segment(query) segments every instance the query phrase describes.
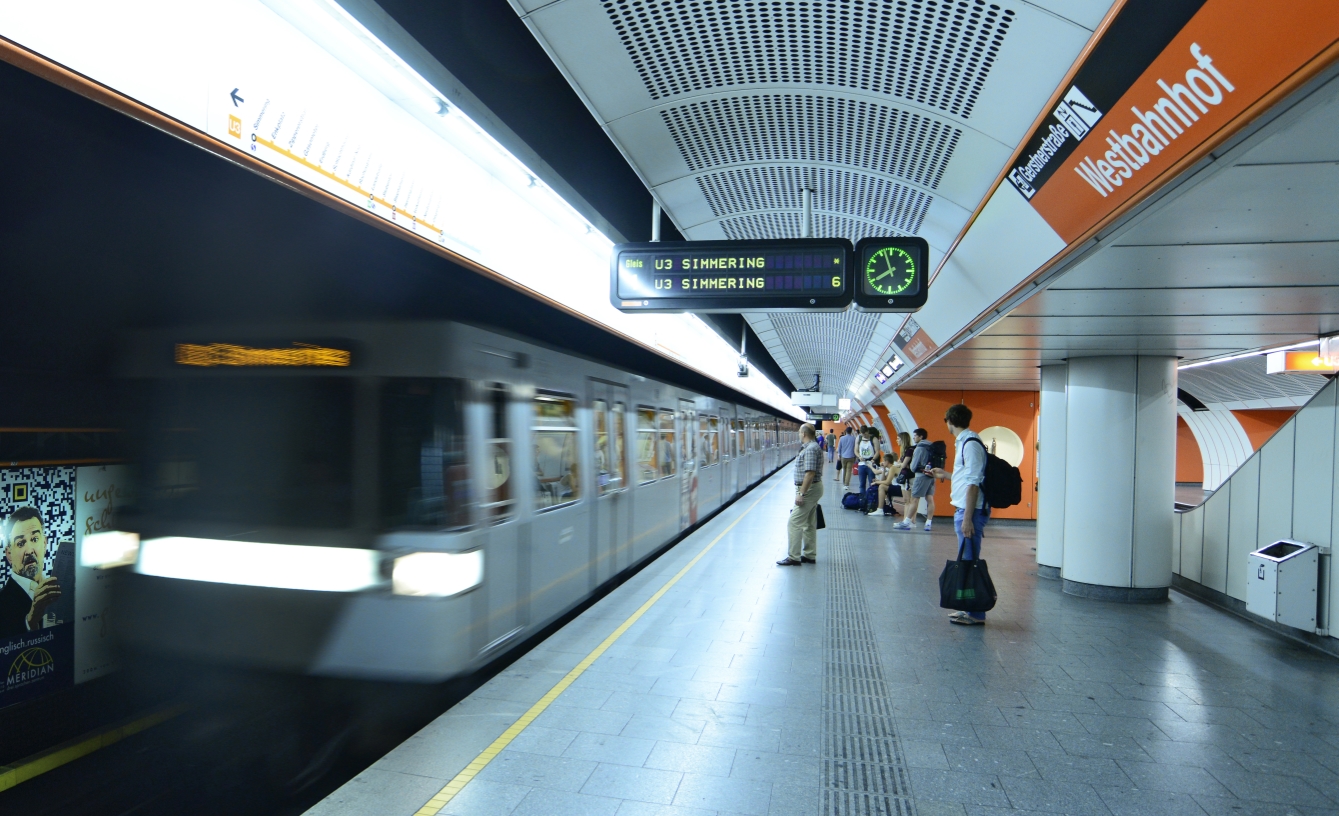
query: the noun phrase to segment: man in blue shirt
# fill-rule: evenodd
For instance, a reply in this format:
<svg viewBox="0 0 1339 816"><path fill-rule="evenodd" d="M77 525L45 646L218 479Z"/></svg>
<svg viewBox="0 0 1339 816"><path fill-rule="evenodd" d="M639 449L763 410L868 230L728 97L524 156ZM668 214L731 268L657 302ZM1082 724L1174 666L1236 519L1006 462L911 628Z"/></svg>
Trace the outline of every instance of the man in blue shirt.
<svg viewBox="0 0 1339 816"><path fill-rule="evenodd" d="M838 475L843 481L845 486L849 486L856 459L856 438L849 426L845 431L838 444L838 456L840 460L840 469Z"/></svg>
<svg viewBox="0 0 1339 816"><path fill-rule="evenodd" d="M939 468L933 470L936 479L951 478L951 503L955 508L954 525L963 559L979 560L983 530L990 517L990 509L981 491L985 475L986 449L979 436L969 428L973 413L966 405L958 404L950 407L945 413L945 421L950 433L955 439L955 455L954 468L951 473ZM970 613L958 611L949 616L950 622L963 625L979 625L985 622L985 612Z"/></svg>

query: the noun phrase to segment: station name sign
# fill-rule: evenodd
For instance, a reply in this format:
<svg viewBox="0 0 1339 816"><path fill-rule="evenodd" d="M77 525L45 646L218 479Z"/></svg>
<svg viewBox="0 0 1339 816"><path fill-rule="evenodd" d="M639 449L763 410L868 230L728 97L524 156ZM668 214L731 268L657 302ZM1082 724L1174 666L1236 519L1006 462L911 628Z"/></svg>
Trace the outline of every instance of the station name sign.
<svg viewBox="0 0 1339 816"><path fill-rule="evenodd" d="M853 301L852 245L844 239L789 239L764 241L701 241L626 243L615 246L611 260L611 303L624 312L738 312L762 309L769 311L842 311Z"/></svg>

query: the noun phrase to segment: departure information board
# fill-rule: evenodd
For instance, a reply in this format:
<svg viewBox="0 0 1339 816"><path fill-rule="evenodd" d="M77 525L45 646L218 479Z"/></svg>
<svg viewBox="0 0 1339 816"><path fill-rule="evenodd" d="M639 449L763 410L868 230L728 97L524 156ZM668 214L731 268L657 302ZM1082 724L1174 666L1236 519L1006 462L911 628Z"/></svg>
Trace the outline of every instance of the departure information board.
<svg viewBox="0 0 1339 816"><path fill-rule="evenodd" d="M857 310L873 312L914 312L924 305L928 296L928 272L929 248L926 239L914 237L860 239L856 246L854 275L857 280L854 299Z"/></svg>
<svg viewBox="0 0 1339 816"><path fill-rule="evenodd" d="M843 311L852 301L853 283L850 272L853 247L844 239L792 239L765 241L701 241L633 243L615 245L611 261L611 302L623 312L739 312L755 310Z"/></svg>

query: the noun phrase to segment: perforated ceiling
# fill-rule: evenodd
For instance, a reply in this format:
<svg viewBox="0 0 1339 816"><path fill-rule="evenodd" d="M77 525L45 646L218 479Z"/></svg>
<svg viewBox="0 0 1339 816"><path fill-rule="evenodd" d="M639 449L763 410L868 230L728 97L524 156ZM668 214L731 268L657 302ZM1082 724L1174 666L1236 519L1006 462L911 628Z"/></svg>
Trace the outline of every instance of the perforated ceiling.
<svg viewBox="0 0 1339 816"><path fill-rule="evenodd" d="M706 89L763 83L825 85L894 96L964 117L969 117L1015 13L983 0L960 0L912 2L767 0L721 3L674 0L610 0L603 5L653 100Z"/></svg>
<svg viewBox="0 0 1339 816"><path fill-rule="evenodd" d="M1178 372L1178 385L1205 404L1226 404L1230 407L1241 407L1237 403L1271 402L1279 401L1281 407L1285 404L1300 404L1315 394L1327 381L1327 377L1319 374L1291 374L1271 375L1267 374L1267 362L1265 356L1254 356L1211 365L1184 369Z"/></svg>
<svg viewBox="0 0 1339 816"><path fill-rule="evenodd" d="M802 234L801 213L805 189L814 191L813 236L858 239L869 236L918 234L930 241L933 263L948 250L1069 62L1063 56L1048 73L1019 69L1037 54L1077 53L1090 31L1031 5L985 0L511 0L688 239L799 238ZM890 338L873 334L880 321L859 315L775 316L775 332L763 317L749 318L760 335L773 338L779 363L795 361L795 386L808 387L820 361L826 385L844 390L874 343L885 345ZM1002 66L1012 66L1012 80L991 81ZM810 360L807 343L821 350Z"/></svg>
<svg viewBox="0 0 1339 816"><path fill-rule="evenodd" d="M839 164L893 176L930 189L936 188L963 132L943 122L905 110L864 101L811 95L764 94L713 99L665 109L660 114L690 169L697 170L716 165L762 162L797 162Z"/></svg>

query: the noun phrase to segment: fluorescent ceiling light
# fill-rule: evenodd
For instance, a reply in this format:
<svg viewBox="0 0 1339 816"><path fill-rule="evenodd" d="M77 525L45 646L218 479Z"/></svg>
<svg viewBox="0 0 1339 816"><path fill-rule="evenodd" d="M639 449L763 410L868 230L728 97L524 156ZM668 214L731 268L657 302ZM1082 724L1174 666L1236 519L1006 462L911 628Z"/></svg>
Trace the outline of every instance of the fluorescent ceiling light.
<svg viewBox="0 0 1339 816"><path fill-rule="evenodd" d="M179 537L167 537L147 540L141 543L136 572L144 575L216 583L286 589L339 592L354 592L375 587L383 582L380 573L381 553L372 550Z"/></svg>

